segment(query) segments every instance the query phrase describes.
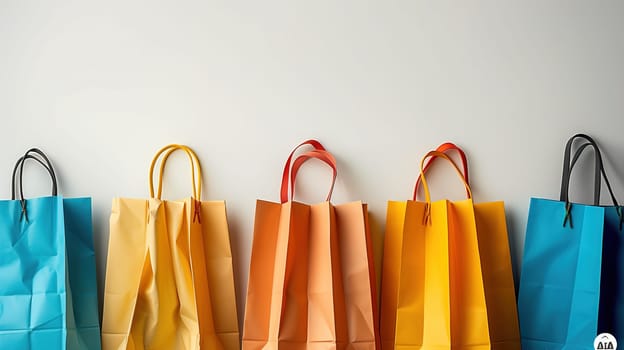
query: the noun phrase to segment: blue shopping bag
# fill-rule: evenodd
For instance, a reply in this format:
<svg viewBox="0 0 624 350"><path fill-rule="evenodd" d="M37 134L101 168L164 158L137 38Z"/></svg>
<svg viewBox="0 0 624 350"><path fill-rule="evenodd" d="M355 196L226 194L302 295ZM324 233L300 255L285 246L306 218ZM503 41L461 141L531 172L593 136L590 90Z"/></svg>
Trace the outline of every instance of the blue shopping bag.
<svg viewBox="0 0 624 350"><path fill-rule="evenodd" d="M622 230L623 215L606 176L597 144L587 135L577 134L568 141L565 151L560 201L532 198L530 202L518 298L518 308L523 350L552 349L594 349L594 339L599 333L608 332L624 342L624 315L622 307L624 296L622 285L624 262L622 252ZM571 203L568 197L570 175L573 165L587 146L594 148L595 160L594 204L590 205ZM600 206L601 175L605 180L614 206ZM587 140L571 158L572 145L577 138Z"/></svg>
<svg viewBox="0 0 624 350"><path fill-rule="evenodd" d="M13 174L13 199L0 201L0 349L100 349L99 322L91 216L91 200L87 198L65 199L57 195L56 177L53 168L46 156L38 149L30 149L16 164ZM29 159L35 160L45 168L51 176L53 187L51 196L25 200L23 196L21 177L24 162ZM19 199L16 200L16 183L19 168Z"/></svg>

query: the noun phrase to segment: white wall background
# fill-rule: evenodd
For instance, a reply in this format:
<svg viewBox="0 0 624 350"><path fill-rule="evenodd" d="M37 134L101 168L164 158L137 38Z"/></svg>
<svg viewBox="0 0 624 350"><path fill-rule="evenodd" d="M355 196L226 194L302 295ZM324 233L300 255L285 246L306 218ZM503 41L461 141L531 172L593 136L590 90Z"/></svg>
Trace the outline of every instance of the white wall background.
<svg viewBox="0 0 624 350"><path fill-rule="evenodd" d="M255 198L277 200L282 165L291 148L306 138L319 138L339 161L339 177L334 199L336 203L361 199L369 203L375 230L382 231L387 199L409 199L421 156L447 139L463 146L468 155L476 201L505 200L507 207L511 243L516 266L521 256L529 196L558 197L564 143L573 133L582 131L594 136L602 146L607 168L618 196L624 201L624 2L618 1L162 1L54 1L0 0L0 196L8 199L12 165L30 146L40 146L53 160L64 196L93 196L99 286L103 289L110 204L113 196L148 197L147 175L150 159L160 147L172 142L188 144L199 154L205 174L204 199L227 199L235 261L237 292L242 315L250 252ZM165 197L183 198L190 194L189 169L183 157L174 157L167 171ZM298 199L318 202L324 197L329 177L325 168L315 165L305 169ZM437 168L433 196L460 198L463 191L446 166ZM43 172L30 164L25 179L27 196L46 195L49 185ZM590 170L576 174L573 200L590 200Z"/></svg>

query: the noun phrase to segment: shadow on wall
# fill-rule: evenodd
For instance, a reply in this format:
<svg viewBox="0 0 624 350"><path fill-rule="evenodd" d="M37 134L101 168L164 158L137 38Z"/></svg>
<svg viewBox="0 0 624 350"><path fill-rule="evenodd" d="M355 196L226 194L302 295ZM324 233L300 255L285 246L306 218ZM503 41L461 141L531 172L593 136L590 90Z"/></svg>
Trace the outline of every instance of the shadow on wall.
<svg viewBox="0 0 624 350"><path fill-rule="evenodd" d="M372 241L374 261L376 278L376 285L378 305L380 301L382 261L383 257L383 253L384 235L383 228L385 224L385 218L378 218L378 216L370 212L369 213L369 228Z"/></svg>
<svg viewBox="0 0 624 350"><path fill-rule="evenodd" d="M93 213L93 226L94 248L96 256L96 271L98 278L97 280L98 284L98 304L100 319L100 324L102 321L105 280L106 270L106 265L108 250L109 224L109 212L105 215L95 215L99 211L95 211L95 205L92 209Z"/></svg>
<svg viewBox="0 0 624 350"><path fill-rule="evenodd" d="M512 267L516 296L518 295L518 288L520 277L520 266L522 258L524 232L514 232L519 227L518 222L520 222L517 217L517 213L506 209L505 211L508 236L508 242L510 250Z"/></svg>
<svg viewBox="0 0 624 350"><path fill-rule="evenodd" d="M242 220L234 213L227 211L227 215L230 238L230 243L232 255L232 261L234 277L234 285L237 303L237 312L240 334L242 334L245 305L244 301L246 296L246 289L242 287L246 284L242 283L247 279L247 266L242 266L245 259L242 259L243 247L242 241L249 238L244 233L240 224Z"/></svg>

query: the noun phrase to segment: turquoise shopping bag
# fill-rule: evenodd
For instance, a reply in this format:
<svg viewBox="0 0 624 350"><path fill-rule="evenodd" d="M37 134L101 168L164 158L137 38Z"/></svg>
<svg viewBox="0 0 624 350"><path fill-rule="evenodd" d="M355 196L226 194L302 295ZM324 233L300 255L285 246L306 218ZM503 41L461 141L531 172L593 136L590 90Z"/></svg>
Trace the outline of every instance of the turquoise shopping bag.
<svg viewBox="0 0 624 350"><path fill-rule="evenodd" d="M0 349L100 349L99 322L91 214L91 200L87 198L65 199L57 195L56 177L53 168L46 156L38 149L30 149L16 164L13 174L13 199L0 201ZM24 162L29 159L37 161L48 171L52 180L52 196L24 200L21 179ZM19 194L16 190L15 182L19 183Z"/></svg>
<svg viewBox="0 0 624 350"><path fill-rule="evenodd" d="M622 341L624 317L622 306L624 292L621 288L622 272L622 208L618 205L605 173L600 152L596 143L588 135L578 134L569 139L565 150L560 201L532 198L530 203L518 298L518 307L523 350L549 349L594 349L594 339L599 333L609 332ZM590 145L595 151L595 168L594 201L592 205L577 204L569 201L568 193L571 169L581 154ZM614 206L599 206L601 175L605 180ZM572 145L577 138L587 140L571 158Z"/></svg>

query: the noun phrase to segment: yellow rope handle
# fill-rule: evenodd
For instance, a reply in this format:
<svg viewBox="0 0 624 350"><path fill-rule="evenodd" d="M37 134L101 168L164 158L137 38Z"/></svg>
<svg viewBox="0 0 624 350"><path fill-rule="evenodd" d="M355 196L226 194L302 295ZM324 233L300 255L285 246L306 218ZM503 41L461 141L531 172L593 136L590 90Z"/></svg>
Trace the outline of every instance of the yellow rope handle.
<svg viewBox="0 0 624 350"><path fill-rule="evenodd" d="M162 157L158 177L158 181L157 194L155 198L161 199L162 191L162 186L164 170L165 165L168 158L172 153L178 150L183 150L188 155L191 165L192 186L193 190L192 196L197 200L201 199L202 181L202 177L201 166L197 156L193 150L187 146L176 144L170 144L160 149L154 157L150 166L149 175L150 197L154 198L153 174L156 163Z"/></svg>

